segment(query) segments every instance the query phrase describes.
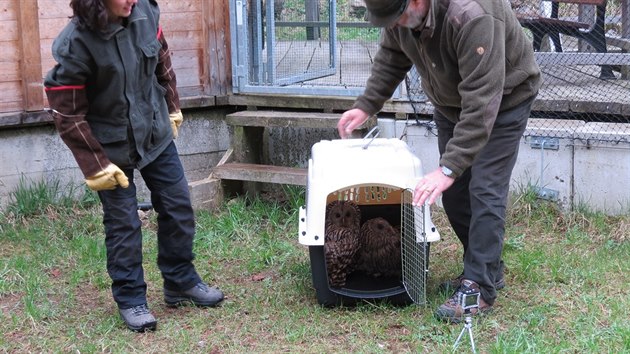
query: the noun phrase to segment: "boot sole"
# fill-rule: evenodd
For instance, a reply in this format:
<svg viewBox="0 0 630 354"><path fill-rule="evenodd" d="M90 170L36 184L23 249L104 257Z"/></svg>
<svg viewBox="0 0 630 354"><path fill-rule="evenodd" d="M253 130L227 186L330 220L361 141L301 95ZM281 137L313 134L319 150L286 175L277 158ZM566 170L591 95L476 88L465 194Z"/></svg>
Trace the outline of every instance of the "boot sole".
<svg viewBox="0 0 630 354"><path fill-rule="evenodd" d="M166 305L170 307L176 307L192 305L200 307L215 307L224 300L222 299L216 301L206 302L202 302L196 301L190 298L182 297L177 297L175 298L170 298L165 300Z"/></svg>
<svg viewBox="0 0 630 354"><path fill-rule="evenodd" d="M151 322L144 324L140 326L133 326L127 323L126 324L128 328L129 329L134 332L142 333L148 331L155 331L157 328L157 321L153 322Z"/></svg>

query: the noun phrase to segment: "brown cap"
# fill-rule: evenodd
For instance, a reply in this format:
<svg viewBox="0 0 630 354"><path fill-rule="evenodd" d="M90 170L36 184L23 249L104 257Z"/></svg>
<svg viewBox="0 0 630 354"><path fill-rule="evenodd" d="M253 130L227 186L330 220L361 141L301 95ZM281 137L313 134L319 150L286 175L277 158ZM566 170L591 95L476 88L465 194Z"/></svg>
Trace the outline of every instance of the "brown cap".
<svg viewBox="0 0 630 354"><path fill-rule="evenodd" d="M400 18L406 9L410 1L411 0L365 0L368 13L368 18L369 22L378 27L390 27Z"/></svg>

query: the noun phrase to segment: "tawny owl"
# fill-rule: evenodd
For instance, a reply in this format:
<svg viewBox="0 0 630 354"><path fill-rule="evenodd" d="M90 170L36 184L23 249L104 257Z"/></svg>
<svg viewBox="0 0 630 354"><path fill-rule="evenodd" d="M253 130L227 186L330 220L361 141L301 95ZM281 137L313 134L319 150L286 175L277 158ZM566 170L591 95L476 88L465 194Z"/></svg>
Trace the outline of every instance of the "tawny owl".
<svg viewBox="0 0 630 354"><path fill-rule="evenodd" d="M327 205L326 209L325 230L325 242L324 246L329 285L332 287L342 287L345 285L347 276L354 270L354 259L359 247L359 238L361 213L359 207L354 203L350 201L333 201Z"/></svg>
<svg viewBox="0 0 630 354"><path fill-rule="evenodd" d="M400 231L391 225L388 221L381 217L377 217L366 221L361 227L360 238L360 249L357 255L357 270L363 271L367 274L374 277L400 277L402 272L401 255L401 240Z"/></svg>

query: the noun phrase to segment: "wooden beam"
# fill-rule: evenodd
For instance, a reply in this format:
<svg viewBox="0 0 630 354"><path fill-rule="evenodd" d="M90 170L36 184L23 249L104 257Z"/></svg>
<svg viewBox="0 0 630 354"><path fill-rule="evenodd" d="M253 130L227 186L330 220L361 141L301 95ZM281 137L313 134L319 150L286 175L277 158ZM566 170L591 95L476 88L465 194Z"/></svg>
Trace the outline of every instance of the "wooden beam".
<svg viewBox="0 0 630 354"><path fill-rule="evenodd" d="M292 128L307 128L330 129L336 129L341 114L335 113L301 112L273 111L267 110L261 110L257 111L240 111L228 114L225 121L229 125L247 127L269 127ZM376 116L372 116L363 124L356 129L360 130L368 130L377 124Z"/></svg>
<svg viewBox="0 0 630 354"><path fill-rule="evenodd" d="M242 163L227 163L213 168L211 172L211 178L268 183L285 184L298 185L305 186L307 182L307 169L303 168L293 168L289 167L265 165Z"/></svg>
<svg viewBox="0 0 630 354"><path fill-rule="evenodd" d="M621 10L621 18L622 30L621 37L623 38L630 39L630 1L628 0L622 0L620 4Z"/></svg>
<svg viewBox="0 0 630 354"><path fill-rule="evenodd" d="M40 46L40 39L38 11L38 0L21 0L16 2L18 7L18 28L21 53L21 63L20 67L22 82L24 102L24 109L27 111L33 111L42 110L44 105L44 99L42 81L42 62Z"/></svg>
<svg viewBox="0 0 630 354"><path fill-rule="evenodd" d="M206 90L206 94L215 96L226 95L231 92L231 69L229 11L229 6L227 1L223 0L202 0L202 10L204 21L203 28L203 32L205 47L203 55L203 64L204 68L202 69L204 85Z"/></svg>

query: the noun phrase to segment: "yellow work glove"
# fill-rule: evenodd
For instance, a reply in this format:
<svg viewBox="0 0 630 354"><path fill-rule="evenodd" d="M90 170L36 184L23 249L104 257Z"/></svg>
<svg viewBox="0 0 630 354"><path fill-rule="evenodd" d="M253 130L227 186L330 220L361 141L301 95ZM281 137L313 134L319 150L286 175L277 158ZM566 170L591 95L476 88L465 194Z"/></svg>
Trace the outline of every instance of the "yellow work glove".
<svg viewBox="0 0 630 354"><path fill-rule="evenodd" d="M123 171L119 167L115 165L110 163L105 169L97 173L96 175L86 178L86 183L89 188L94 191L111 190L115 189L118 184L123 188L127 188L129 186L129 182L127 177Z"/></svg>
<svg viewBox="0 0 630 354"><path fill-rule="evenodd" d="M169 117L173 134L173 138L176 139L178 136L178 129L182 123L183 121L183 115L181 111L177 111L177 112L169 114Z"/></svg>

